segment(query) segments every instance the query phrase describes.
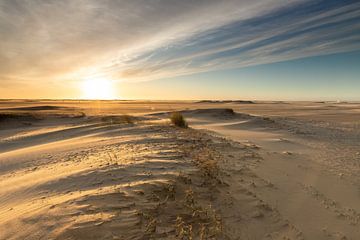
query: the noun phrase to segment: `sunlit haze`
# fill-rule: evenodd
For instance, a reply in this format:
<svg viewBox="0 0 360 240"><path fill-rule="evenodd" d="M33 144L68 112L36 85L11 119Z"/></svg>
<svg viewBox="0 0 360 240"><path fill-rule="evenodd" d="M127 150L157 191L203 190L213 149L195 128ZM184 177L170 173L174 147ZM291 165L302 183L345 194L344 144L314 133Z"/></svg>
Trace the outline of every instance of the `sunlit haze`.
<svg viewBox="0 0 360 240"><path fill-rule="evenodd" d="M114 99L116 98L114 92L114 91L111 80L104 78L93 78L89 79L85 79L82 83L81 90L82 88L83 93L82 98L87 99Z"/></svg>

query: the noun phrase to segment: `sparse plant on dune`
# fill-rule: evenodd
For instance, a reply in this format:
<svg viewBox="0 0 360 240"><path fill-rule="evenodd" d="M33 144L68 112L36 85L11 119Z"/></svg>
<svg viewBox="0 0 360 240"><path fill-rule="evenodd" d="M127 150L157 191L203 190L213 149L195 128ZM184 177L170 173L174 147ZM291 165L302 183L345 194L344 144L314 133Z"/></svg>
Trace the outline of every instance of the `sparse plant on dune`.
<svg viewBox="0 0 360 240"><path fill-rule="evenodd" d="M176 230L178 239L185 240L192 240L193 238L193 226L190 224L186 224L186 223L179 215L176 220Z"/></svg>
<svg viewBox="0 0 360 240"><path fill-rule="evenodd" d="M227 108L223 111L225 111L225 113L232 115L236 114L235 113L234 110L230 108Z"/></svg>
<svg viewBox="0 0 360 240"><path fill-rule="evenodd" d="M174 112L170 115L170 119L172 123L176 126L183 128L187 128L188 126L188 125L183 115L179 112Z"/></svg>

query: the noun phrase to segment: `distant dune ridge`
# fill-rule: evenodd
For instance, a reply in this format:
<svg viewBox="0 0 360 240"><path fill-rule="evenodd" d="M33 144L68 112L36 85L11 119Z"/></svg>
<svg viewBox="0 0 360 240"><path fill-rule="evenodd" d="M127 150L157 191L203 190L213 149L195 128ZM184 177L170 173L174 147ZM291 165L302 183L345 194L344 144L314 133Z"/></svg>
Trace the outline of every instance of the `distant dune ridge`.
<svg viewBox="0 0 360 240"><path fill-rule="evenodd" d="M62 110L67 109L67 107L53 106L48 105L45 105L41 106L37 106L25 107L7 108L6 108L2 110L15 111L33 111L50 110Z"/></svg>
<svg viewBox="0 0 360 240"><path fill-rule="evenodd" d="M248 104L252 104L256 103L254 101L244 100L202 100L195 103L231 103Z"/></svg>
<svg viewBox="0 0 360 240"><path fill-rule="evenodd" d="M189 101L62 101L18 101L2 101L0 112L0 239L215 239L359 239L360 210L358 188L360 181L360 111L360 105L356 103L328 104L317 102L257 102L253 104L240 104L236 102L206 102L196 103ZM170 122L170 115L175 112L181 115L189 128L176 127Z"/></svg>

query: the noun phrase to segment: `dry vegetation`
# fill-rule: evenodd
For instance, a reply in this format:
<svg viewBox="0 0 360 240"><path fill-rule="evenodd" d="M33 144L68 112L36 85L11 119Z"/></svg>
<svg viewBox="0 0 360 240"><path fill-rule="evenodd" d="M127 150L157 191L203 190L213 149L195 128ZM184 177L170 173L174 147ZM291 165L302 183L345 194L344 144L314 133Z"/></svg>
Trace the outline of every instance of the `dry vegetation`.
<svg viewBox="0 0 360 240"><path fill-rule="evenodd" d="M230 115L234 115L235 114L234 110L230 108L226 108L225 110L224 108L225 113Z"/></svg>
<svg viewBox="0 0 360 240"><path fill-rule="evenodd" d="M188 126L188 125L183 115L179 112L174 112L170 115L170 119L172 123L176 126L183 128L187 128Z"/></svg>

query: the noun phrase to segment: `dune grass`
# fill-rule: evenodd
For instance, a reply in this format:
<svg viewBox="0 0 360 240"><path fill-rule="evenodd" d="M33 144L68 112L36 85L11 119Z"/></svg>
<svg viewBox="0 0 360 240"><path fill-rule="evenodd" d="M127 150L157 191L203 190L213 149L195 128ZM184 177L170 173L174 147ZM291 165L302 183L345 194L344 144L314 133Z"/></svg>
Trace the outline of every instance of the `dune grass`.
<svg viewBox="0 0 360 240"><path fill-rule="evenodd" d="M183 128L187 128L188 126L188 125L183 115L179 112L173 112L172 114L171 112L170 118L171 122L176 126Z"/></svg>
<svg viewBox="0 0 360 240"><path fill-rule="evenodd" d="M234 110L230 108L226 108L225 110L224 108L224 111L226 114L233 115L235 114Z"/></svg>

